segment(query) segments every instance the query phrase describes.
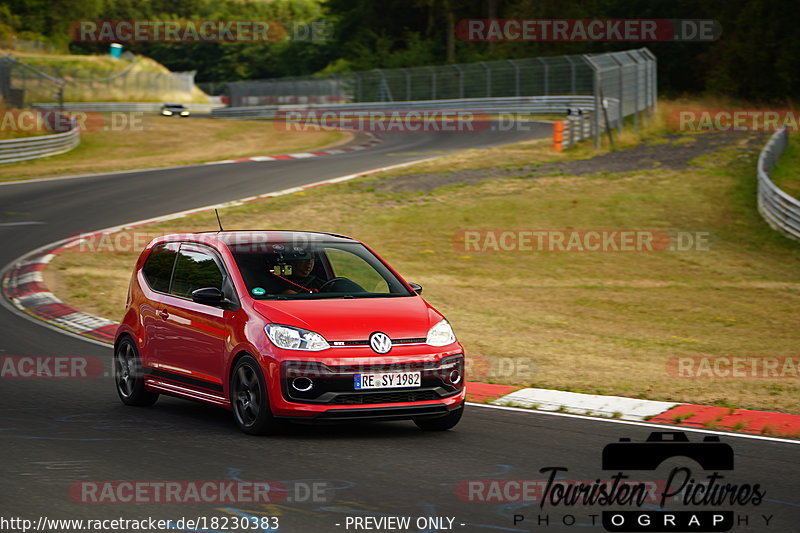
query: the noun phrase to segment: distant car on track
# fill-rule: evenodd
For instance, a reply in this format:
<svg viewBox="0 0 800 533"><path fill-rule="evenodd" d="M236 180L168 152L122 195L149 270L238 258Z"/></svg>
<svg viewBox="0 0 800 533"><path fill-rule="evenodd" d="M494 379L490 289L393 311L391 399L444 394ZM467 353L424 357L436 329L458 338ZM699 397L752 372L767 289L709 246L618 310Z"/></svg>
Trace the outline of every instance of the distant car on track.
<svg viewBox="0 0 800 533"><path fill-rule="evenodd" d="M185 105L178 103L165 103L161 109L161 115L166 116L173 116L186 117L190 116L190 112Z"/></svg>
<svg viewBox="0 0 800 533"><path fill-rule="evenodd" d="M411 419L424 430L447 430L458 424L464 409L465 395L464 352L447 320L420 296L422 287L407 282L364 243L341 235L304 232L255 231L168 235L153 240L140 255L132 277L125 315L115 336L114 381L122 402L128 405L152 405L161 393L196 400L232 409L236 422L246 434L276 433L283 420L308 422Z"/></svg>

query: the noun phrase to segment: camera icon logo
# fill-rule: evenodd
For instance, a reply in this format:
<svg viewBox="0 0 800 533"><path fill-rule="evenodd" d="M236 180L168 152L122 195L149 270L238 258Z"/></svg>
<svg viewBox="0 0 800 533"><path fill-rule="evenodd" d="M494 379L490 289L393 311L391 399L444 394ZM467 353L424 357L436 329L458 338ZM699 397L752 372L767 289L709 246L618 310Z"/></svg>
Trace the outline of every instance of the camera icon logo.
<svg viewBox="0 0 800 533"><path fill-rule="evenodd" d="M734 470L734 455L732 447L715 436L707 436L698 442L691 442L684 432L651 432L645 442L631 442L630 438L621 438L619 442L610 443L605 446L602 453L602 469L607 470L655 470L665 460L675 457L686 457L694 460L705 470Z"/></svg>

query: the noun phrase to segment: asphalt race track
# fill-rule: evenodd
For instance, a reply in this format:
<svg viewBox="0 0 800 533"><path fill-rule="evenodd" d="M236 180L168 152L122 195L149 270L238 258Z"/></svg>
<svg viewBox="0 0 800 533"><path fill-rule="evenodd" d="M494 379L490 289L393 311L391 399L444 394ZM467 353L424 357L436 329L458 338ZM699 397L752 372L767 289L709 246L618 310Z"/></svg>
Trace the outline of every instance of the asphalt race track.
<svg viewBox="0 0 800 533"><path fill-rule="evenodd" d="M559 476L566 480L609 479L615 472L602 471L602 448L624 436L641 443L654 428L645 426L472 406L456 430L440 434L420 432L410 421L336 426L294 426L280 437L256 438L239 433L229 411L162 396L153 408L132 408L121 405L110 377L90 379L0 379L0 506L3 516L94 519L113 518L174 520L201 517L278 516L279 530L288 533L354 531L353 517L410 516L411 526L400 531L440 531L446 528L414 525L418 517L450 517L455 531L574 531L597 523L594 531L604 531L600 523L602 511L627 509L619 505L571 506L509 501L479 501L489 495L492 480L547 480L541 468L564 467ZM391 134L381 144L367 150L311 159L201 166L14 184L0 186L0 264L7 264L32 249L74 234L427 157L451 150L505 143L550 133L550 125L540 124L531 132L464 134ZM785 441L722 435L721 440L734 448L735 466L721 481L749 489L758 484L764 493L760 504L727 501L717 507L668 505L669 509L733 511L734 531L800 532L800 480L797 475L800 446ZM279 503L91 503L76 483L100 481L172 482L231 481L280 482ZM0 307L0 356L86 355L104 357L109 369L111 350L53 331ZM625 472L634 480L664 480L677 459L655 471ZM692 476L700 483L709 475L692 462ZM690 440L698 442L708 433L688 432ZM285 222L292 229L305 229L301 220ZM232 531L219 525L206 531ZM176 530L200 531L175 525Z"/></svg>

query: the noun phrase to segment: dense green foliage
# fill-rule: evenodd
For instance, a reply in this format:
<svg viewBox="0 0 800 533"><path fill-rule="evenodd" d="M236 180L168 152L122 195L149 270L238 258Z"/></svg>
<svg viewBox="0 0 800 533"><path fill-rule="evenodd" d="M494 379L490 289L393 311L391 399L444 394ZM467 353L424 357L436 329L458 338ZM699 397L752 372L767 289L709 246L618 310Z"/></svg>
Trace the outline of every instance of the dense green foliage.
<svg viewBox="0 0 800 533"><path fill-rule="evenodd" d="M281 0L250 2L233 0L0 0L0 35L12 33L25 38L37 35L74 52L99 52L107 49L105 45L68 42L67 27L69 21L84 19L277 19L285 24L325 19L333 30L330 40L315 42L285 40L277 43L138 43L128 46L132 51L153 57L173 70L198 70L198 81L218 81L261 78L386 67L400 67L548 55L597 52L643 46L639 43L491 43L465 42L453 36L453 23L466 18L672 18L716 19L723 26L722 38L712 43L646 43L659 59L659 84L663 93L672 94L705 92L757 101L787 102L800 96L800 37L794 26L800 18L800 1L787 0L583 0L571 2L560 0Z"/></svg>

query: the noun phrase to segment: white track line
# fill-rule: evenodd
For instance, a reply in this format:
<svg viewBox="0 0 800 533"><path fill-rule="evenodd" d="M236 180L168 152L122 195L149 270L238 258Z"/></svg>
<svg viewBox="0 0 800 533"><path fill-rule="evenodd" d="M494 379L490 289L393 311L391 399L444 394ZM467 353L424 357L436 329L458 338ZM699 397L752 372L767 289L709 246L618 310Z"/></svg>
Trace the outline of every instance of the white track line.
<svg viewBox="0 0 800 533"><path fill-rule="evenodd" d="M505 406L468 402L470 406L502 410L533 415L555 416L600 422L623 424L662 429L674 426L677 430L698 433L703 433L791 444L800 444L800 441L774 437L707 430L696 428L603 418L549 411L541 411ZM362 176L417 164L441 157L445 154L432 157L328 179L306 185L263 194L265 195L280 195L294 192L310 185L319 185L329 183L336 183ZM65 330L22 311L9 302L4 296L0 296L0 305L17 315L27 319L39 325L68 336L108 348L110 344ZM181 212L128 223L92 232L96 233L116 231L127 227L184 216L188 213L212 209L218 207L237 205L244 200L251 199L262 195L258 195L243 199L205 207L186 210ZM40 247L7 264L0 272L0 279L4 278L6 271L19 262L26 256L34 255L42 251L60 246L74 239L73 237L60 240Z"/></svg>
<svg viewBox="0 0 800 533"><path fill-rule="evenodd" d="M269 192L237 200L190 209L175 213L132 222L103 229L86 232L85 234L113 233L130 227L144 225L150 223L180 218L189 214L211 210L215 208L221 208L241 205L244 201L284 195L304 190L310 187L333 183L337 183L368 175L422 163L443 156L439 155L433 157L367 170L355 173L322 180L308 184L289 188L273 192ZM16 315L27 319L39 325L60 333L107 348L110 344L75 333L58 327L54 322L49 322L25 312L10 301L4 295L0 295L0 304ZM7 272L27 257L35 256L47 250L69 245L82 239L72 236L37 248L10 262L0 270L0 279L4 280ZM125 174L130 172L125 171L118 174ZM34 262L43 262L41 258Z"/></svg>
<svg viewBox="0 0 800 533"><path fill-rule="evenodd" d="M631 425L662 429L673 426L595 417L549 411L542 411L479 403L467 402L469 406L488 408L536 415L555 416L601 422ZM336 183L371 174L417 164L441 157L446 154L431 157L328 179L279 191L263 193L265 195L278 195L289 194L305 187L332 183ZM182 217L190 213L208 210L215 208L237 205L243 201L253 199L252 197L199 208L195 208L175 213L128 223L92 232L97 233L118 231L130 226ZM0 296L0 304L15 314L60 333L88 342L106 347L111 345L106 343L67 331L26 313L11 304L4 296ZM676 430L719 435L800 445L800 441L767 436L715 431L679 426L674 426ZM72 239L67 238L38 248L9 263L0 273L0 278L4 277L6 271L25 257L43 250L56 247ZM76 176L0 183L2 185L17 183L30 183L36 181L49 181L102 175L125 174L138 171L124 171L119 173ZM148 169L148 171L166 170L162 169ZM186 168L184 167L167 167L171 168Z"/></svg>
<svg viewBox="0 0 800 533"><path fill-rule="evenodd" d="M167 170L197 168L212 165L231 163L239 163L233 159L183 165L138 169L113 172L84 174L61 176L47 177L8 181L0 182L0 186L15 185L48 182L54 182L65 180L111 176ZM274 157L266 156L254 156L257 157L266 157L263 161L275 161ZM368 141L355 146L369 148ZM343 151L339 153L348 153L360 151L364 148L362 148L350 151ZM320 149L312 151L328 152L329 150ZM260 159L253 159L253 161L261 161ZM289 154L275 154L278 155L291 155ZM292 160L295 158L283 160L286 161ZM338 146L348 146L346 144ZM331 151L337 148L332 148Z"/></svg>

